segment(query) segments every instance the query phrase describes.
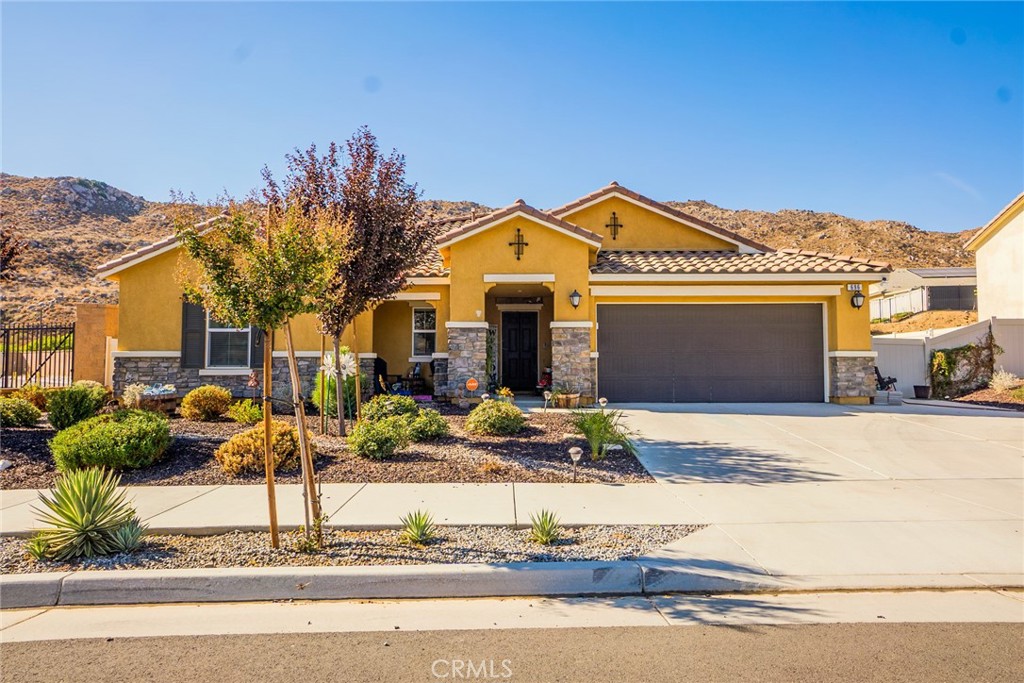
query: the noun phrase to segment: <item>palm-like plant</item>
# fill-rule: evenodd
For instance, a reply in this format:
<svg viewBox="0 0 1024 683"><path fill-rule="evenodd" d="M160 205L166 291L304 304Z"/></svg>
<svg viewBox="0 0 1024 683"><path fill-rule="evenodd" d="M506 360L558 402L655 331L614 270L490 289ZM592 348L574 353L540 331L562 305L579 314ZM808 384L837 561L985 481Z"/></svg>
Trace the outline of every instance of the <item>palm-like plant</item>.
<svg viewBox="0 0 1024 683"><path fill-rule="evenodd" d="M587 440L593 462L603 460L607 455L609 446L620 446L629 453L635 454L635 447L626 428L621 423L624 414L619 410L605 410L603 406L600 410L577 410L572 412L571 419L574 428Z"/></svg>
<svg viewBox="0 0 1024 683"><path fill-rule="evenodd" d="M555 513L549 510L543 509L538 513L530 515L531 527L530 540L542 545L551 545L560 539L561 535L561 528L559 523L559 519Z"/></svg>
<svg viewBox="0 0 1024 683"><path fill-rule="evenodd" d="M427 511L417 510L408 514L400 519L403 526L402 534L402 539L409 543L420 545L424 545L430 542L435 537L436 529L431 516Z"/></svg>
<svg viewBox="0 0 1024 683"><path fill-rule="evenodd" d="M110 471L100 468L71 471L58 478L51 492L52 499L41 493L39 497L46 509L33 508L42 523L50 525L37 533L30 552L40 551L46 557L61 561L82 557L92 557L120 551L137 545L144 529L135 516L135 510L125 499L125 491L119 491L120 477Z"/></svg>

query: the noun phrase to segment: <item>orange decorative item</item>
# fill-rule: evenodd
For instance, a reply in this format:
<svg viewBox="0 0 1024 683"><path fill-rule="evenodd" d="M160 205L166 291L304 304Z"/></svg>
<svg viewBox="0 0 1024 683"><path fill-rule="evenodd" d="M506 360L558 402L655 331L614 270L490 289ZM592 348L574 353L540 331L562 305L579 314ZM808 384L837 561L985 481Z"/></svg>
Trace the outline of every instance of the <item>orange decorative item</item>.
<svg viewBox="0 0 1024 683"><path fill-rule="evenodd" d="M479 382L474 378L469 378L466 382L466 389L471 392L477 390L479 386Z"/></svg>

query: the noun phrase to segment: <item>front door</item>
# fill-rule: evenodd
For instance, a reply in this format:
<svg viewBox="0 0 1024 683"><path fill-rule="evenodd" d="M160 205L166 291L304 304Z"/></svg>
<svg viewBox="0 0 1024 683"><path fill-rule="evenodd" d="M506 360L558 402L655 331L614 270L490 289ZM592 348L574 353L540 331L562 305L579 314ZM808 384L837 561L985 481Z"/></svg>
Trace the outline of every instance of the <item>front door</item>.
<svg viewBox="0 0 1024 683"><path fill-rule="evenodd" d="M501 383L513 390L534 389L537 383L538 351L537 345L538 325L538 316L537 312L505 311L502 315L501 343L502 347L502 372Z"/></svg>

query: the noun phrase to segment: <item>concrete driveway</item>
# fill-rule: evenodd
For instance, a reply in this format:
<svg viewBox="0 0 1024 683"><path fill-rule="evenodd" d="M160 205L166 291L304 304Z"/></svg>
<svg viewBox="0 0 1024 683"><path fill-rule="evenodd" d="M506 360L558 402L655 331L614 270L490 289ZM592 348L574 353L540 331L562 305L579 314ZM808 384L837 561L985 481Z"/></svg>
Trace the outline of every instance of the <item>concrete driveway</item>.
<svg viewBox="0 0 1024 683"><path fill-rule="evenodd" d="M921 407L855 407L820 404L624 405L630 426L639 433L640 456L650 473L710 527L657 553L675 565L741 579L770 576L789 586L863 586L1024 585L1024 414Z"/></svg>

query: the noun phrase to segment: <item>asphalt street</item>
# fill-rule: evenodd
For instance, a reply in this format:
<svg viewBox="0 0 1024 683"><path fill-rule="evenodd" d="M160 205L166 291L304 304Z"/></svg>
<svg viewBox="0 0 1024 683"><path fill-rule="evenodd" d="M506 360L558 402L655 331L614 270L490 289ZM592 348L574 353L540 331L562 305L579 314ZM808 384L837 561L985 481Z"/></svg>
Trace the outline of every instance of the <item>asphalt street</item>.
<svg viewBox="0 0 1024 683"><path fill-rule="evenodd" d="M344 633L91 639L13 643L0 646L3 682L121 681L250 683L254 681L380 681L384 682L486 680L545 682L661 681L826 683L831 681L1014 682L1024 679L1024 625L999 623L833 624L786 626L709 626Z"/></svg>

